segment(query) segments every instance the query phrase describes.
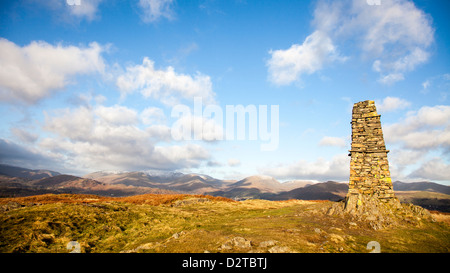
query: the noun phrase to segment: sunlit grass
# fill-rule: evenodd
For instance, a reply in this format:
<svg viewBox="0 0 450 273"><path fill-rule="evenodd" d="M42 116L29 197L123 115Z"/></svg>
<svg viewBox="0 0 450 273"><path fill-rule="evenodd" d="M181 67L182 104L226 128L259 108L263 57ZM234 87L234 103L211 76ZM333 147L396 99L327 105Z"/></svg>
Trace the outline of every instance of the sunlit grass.
<svg viewBox="0 0 450 273"><path fill-rule="evenodd" d="M247 252L268 252L269 248L260 246L260 243L270 240L275 241L277 246L288 247L291 252L368 252L366 246L369 241L379 241L383 252L450 252L450 229L448 223L423 221L418 224L400 226L390 229L374 231L361 223L351 226L349 218L324 215L320 210L330 202L316 202L295 200L279 201L252 200L237 202L223 198L183 195L148 195L120 198L111 198L81 195L46 195L46 196L0 200L0 206L5 209L11 207L0 214L0 252L52 252L67 253L66 245L71 241L76 241L80 244L81 252ZM251 241L252 248L220 249L224 243L237 236Z"/></svg>

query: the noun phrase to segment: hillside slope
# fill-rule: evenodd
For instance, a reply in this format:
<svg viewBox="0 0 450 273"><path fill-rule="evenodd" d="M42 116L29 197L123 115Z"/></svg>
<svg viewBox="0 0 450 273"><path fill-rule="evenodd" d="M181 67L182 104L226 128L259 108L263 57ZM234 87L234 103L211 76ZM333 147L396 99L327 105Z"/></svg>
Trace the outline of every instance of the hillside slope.
<svg viewBox="0 0 450 273"><path fill-rule="evenodd" d="M291 190L292 191L283 192L277 195L273 196L270 200L286 200L291 199L314 200L324 200L337 201L343 199L346 195L348 191L348 184L344 183L340 183L331 181L326 182L318 183L304 187Z"/></svg>
<svg viewBox="0 0 450 273"><path fill-rule="evenodd" d="M393 183L394 191L423 191L434 192L443 193L449 195L450 195L450 186L447 186L431 182L416 182L408 183L397 181Z"/></svg>
<svg viewBox="0 0 450 273"><path fill-rule="evenodd" d="M29 179L31 180L38 179L60 175L60 173L54 171L46 170L33 170L19 167L2 164L0 164L0 175L5 175L13 177L17 177Z"/></svg>
<svg viewBox="0 0 450 273"><path fill-rule="evenodd" d="M65 253L69 252L66 247L69 242L76 241L80 246L80 251L84 253L129 252L201 253L205 252L240 253L269 253L292 252L324 253L331 252L352 253L356 252L367 253L367 241L376 241L380 243L382 252L450 252L450 226L444 222L434 222L412 217L396 224L395 228L374 231L366 221L355 220L346 216L340 217L328 216L325 212L333 202L318 202L294 200L284 201L249 200L240 202L207 196L171 195L144 195L116 198L91 195L69 195L50 195L0 199L0 252L42 252Z"/></svg>

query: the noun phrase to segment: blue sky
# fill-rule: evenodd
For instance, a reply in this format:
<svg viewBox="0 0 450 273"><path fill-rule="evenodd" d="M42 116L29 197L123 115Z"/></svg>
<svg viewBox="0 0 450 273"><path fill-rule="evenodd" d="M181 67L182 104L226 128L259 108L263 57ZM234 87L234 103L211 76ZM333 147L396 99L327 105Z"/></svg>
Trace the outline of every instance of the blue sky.
<svg viewBox="0 0 450 273"><path fill-rule="evenodd" d="M450 177L450 41L448 12L450 8L448 1L431 1L381 0L379 6L365 0L332 1L203 1L147 0L124 1L81 0L80 5L70 5L73 1L57 0L46 1L22 0L18 1L2 1L0 21L0 162L34 168L43 168L80 175L99 170L117 170L128 171L158 169L204 173L218 178L237 179L256 174L273 176L281 181L289 180L346 181L349 175L350 122L352 104L362 100L374 100L381 116L389 158L392 179L406 181L433 181L449 185ZM203 105L215 105L225 113L226 106L278 106L278 146L270 151L261 150L262 137L241 140L222 139L216 130L208 135L207 129L218 128L214 120L203 116L177 118L170 115L177 104L194 109L194 97L202 98ZM175 140L172 133L175 125L189 126L198 122L204 127L196 140Z"/></svg>

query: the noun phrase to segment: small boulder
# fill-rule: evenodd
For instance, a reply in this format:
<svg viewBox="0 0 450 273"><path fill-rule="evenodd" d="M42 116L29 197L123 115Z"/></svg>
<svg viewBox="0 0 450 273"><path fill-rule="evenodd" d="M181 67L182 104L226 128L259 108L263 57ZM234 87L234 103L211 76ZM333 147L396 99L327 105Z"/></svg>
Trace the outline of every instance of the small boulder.
<svg viewBox="0 0 450 273"><path fill-rule="evenodd" d="M276 245L277 241L273 240L267 240L269 241L264 241L259 244L260 247L268 247Z"/></svg>
<svg viewBox="0 0 450 273"><path fill-rule="evenodd" d="M268 251L271 253L290 253L292 252L289 247L281 246L275 246L271 248Z"/></svg>
<svg viewBox="0 0 450 273"><path fill-rule="evenodd" d="M181 231L181 232L176 233L172 235L172 238L177 239L181 236L185 234L186 232L185 231Z"/></svg>
<svg viewBox="0 0 450 273"><path fill-rule="evenodd" d="M233 243L235 247L242 248L251 248L251 241L246 239L242 237L235 237L230 241Z"/></svg>

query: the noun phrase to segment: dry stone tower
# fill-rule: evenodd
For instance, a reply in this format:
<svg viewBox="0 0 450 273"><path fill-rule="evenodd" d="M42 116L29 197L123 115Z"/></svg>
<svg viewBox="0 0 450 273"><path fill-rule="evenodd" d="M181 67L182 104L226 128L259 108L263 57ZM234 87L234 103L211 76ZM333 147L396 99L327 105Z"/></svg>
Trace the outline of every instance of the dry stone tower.
<svg viewBox="0 0 450 273"><path fill-rule="evenodd" d="M397 206L401 204L395 196L389 170L387 155L389 151L386 148L383 136L380 119L380 115L378 115L374 101L367 100L361 102L355 103L353 107L351 124L352 128L352 141L349 156L351 156L350 169L349 191L346 198L345 211L362 211L373 210L374 206L378 209L380 203L392 206Z"/></svg>
<svg viewBox="0 0 450 273"><path fill-rule="evenodd" d="M330 207L326 207L324 211L329 215L340 215L338 216L350 215L352 220L367 222L374 229L378 229L394 225L405 220L410 223L422 219L432 219L431 214L426 210L418 206L410 204L402 204L395 196L389 170L387 155L389 151L386 148L381 127L380 116L377 112L374 101L367 100L360 102L354 104L351 123L352 129L352 142L349 156L351 157L350 168L350 172L349 189L344 202L339 202L333 203Z"/></svg>

